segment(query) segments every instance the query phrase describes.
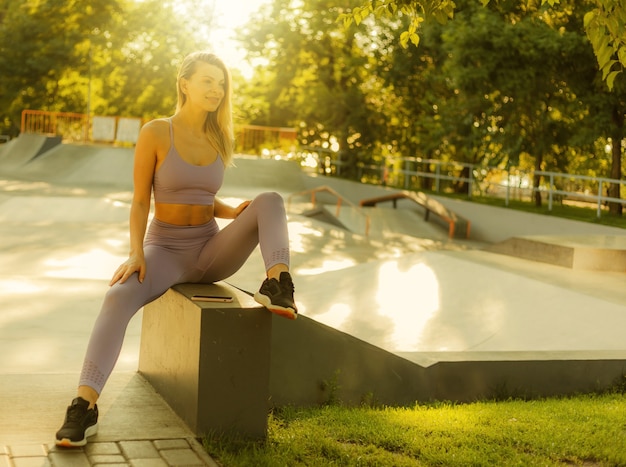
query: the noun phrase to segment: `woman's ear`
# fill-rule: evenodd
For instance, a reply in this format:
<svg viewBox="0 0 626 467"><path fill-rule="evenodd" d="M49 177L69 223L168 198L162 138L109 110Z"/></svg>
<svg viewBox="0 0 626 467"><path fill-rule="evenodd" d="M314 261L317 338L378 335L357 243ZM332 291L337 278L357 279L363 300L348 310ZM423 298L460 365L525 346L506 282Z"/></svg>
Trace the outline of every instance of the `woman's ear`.
<svg viewBox="0 0 626 467"><path fill-rule="evenodd" d="M188 85L188 81L187 79L183 77L184 78L180 78L180 88L184 95L185 94L187 93Z"/></svg>

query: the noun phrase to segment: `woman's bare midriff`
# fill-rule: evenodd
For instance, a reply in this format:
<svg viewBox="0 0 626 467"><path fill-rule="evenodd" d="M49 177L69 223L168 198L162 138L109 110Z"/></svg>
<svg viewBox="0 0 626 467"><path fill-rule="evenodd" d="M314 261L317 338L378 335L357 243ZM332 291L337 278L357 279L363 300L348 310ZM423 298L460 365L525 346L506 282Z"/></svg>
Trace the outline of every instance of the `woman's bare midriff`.
<svg viewBox="0 0 626 467"><path fill-rule="evenodd" d="M214 216L214 205L185 205L177 204L155 203L155 218L163 222L175 225L184 226L192 226L205 224L212 220Z"/></svg>

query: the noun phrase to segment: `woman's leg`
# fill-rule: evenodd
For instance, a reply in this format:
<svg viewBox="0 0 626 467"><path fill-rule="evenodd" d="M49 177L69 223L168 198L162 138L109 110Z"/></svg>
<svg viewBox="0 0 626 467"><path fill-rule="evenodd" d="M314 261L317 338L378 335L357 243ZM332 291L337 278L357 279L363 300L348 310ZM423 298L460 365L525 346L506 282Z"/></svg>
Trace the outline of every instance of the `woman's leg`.
<svg viewBox="0 0 626 467"><path fill-rule="evenodd" d="M198 259L198 268L203 272L199 282L214 282L225 279L240 269L258 244L264 261L267 277L255 299L273 312L292 319L296 317L297 311L293 298L293 285L289 271L289 241L286 214L282 197L276 193L268 192L257 196L247 208L233 221L207 242Z"/></svg>
<svg viewBox="0 0 626 467"><path fill-rule="evenodd" d="M240 215L208 241L200 254L197 267L203 272L200 282L216 282L228 278L240 269L258 244L259 244L267 272L278 265L288 271L289 263L289 241L285 209L282 197L275 192L260 193Z"/></svg>
<svg viewBox="0 0 626 467"><path fill-rule="evenodd" d="M78 394L67 410L64 422L56 435L56 444L64 447L85 446L88 437L97 433L98 410L96 402L119 356L128 323L140 308L165 292L181 276L180 256L160 247L150 246L144 248L147 268L144 281L140 283L135 272L124 284L115 283L105 295L102 307L94 326L87 350L79 383Z"/></svg>
<svg viewBox="0 0 626 467"><path fill-rule="evenodd" d="M116 283L106 293L101 310L94 325L88 346L80 378L78 395L89 401L91 407L95 403L115 365L120 353L127 326L130 320L141 307L157 298L168 290L170 286L175 284L184 271L180 256L166 249L156 246L146 246L145 250L146 266L146 276L142 284L138 281L136 272L124 283Z"/></svg>
<svg viewBox="0 0 626 467"><path fill-rule="evenodd" d="M218 229L215 223L196 227L182 227L165 224L155 220L151 224L144 243L144 250L146 262L146 275L143 282L139 283L136 272L124 284L116 283L106 294L102 308L94 326L88 347L79 386L78 395L68 407L63 425L56 435L56 444L62 446L82 446L86 444L86 439L97 432L98 409L95 403L119 356L128 322L141 307L162 295L172 285L189 280L197 275L196 262L200 251L206 242Z"/></svg>

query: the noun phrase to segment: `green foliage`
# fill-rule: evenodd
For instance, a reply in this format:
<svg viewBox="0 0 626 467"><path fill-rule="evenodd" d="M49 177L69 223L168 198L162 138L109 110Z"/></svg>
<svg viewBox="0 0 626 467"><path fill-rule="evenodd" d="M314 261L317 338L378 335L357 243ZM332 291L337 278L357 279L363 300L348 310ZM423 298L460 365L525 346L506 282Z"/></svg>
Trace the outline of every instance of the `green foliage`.
<svg viewBox="0 0 626 467"><path fill-rule="evenodd" d="M595 0L596 6L587 12L585 16L585 29L593 47L602 76L609 89L613 88L616 77L621 73L626 65L626 5L620 0ZM454 16L457 6L453 0L368 0L363 4L354 8L349 12L341 14L338 19L345 27L349 27L354 21L359 26L370 14L379 19L392 16L408 16L410 20L406 28L399 36L399 41L402 47L407 48L410 41L415 46L419 45L420 38L418 34L418 29L421 22L432 17L441 23L445 23ZM532 0L527 2L516 2L531 8L547 5L553 8L560 4L560 0ZM488 0L479 0L484 8L491 3L501 3Z"/></svg>
<svg viewBox="0 0 626 467"><path fill-rule="evenodd" d="M342 9L329 0L310 0L296 4L287 0L276 0L261 11L249 22L242 41L252 59L262 58L268 61L262 72L266 99L269 104L268 112L250 123L274 126L294 126L301 129L301 143L306 146L314 146L330 149L338 142L342 149L348 149L347 154L366 152L377 138L377 133L360 131L373 126L368 121L371 117L371 105L363 88L373 78L372 71L374 67L365 44L369 40L354 27L345 29L335 22Z"/></svg>
<svg viewBox="0 0 626 467"><path fill-rule="evenodd" d="M612 0L596 0L597 7L586 13L584 19L585 29L596 54L598 65L602 73L602 78L606 83L609 89L613 89L616 77L623 72L626 65L626 7L623 2Z"/></svg>
<svg viewBox="0 0 626 467"><path fill-rule="evenodd" d="M167 115L173 112L175 104L175 80L177 65L187 53L207 45L207 36L189 35L190 30L199 31L201 24L210 23L211 10L202 15L201 0L169 1L142 0L74 0L62 2L54 0L3 0L0 4L0 121L10 122L10 126L0 130L15 135L19 131L20 117L22 109L33 109L146 117Z"/></svg>
<svg viewBox="0 0 626 467"><path fill-rule="evenodd" d="M417 2L346 2L340 8L322 0L309 0L295 4L287 0L276 0L252 20L242 40L253 59L264 58L268 65L261 68L255 86L255 100L265 95L266 108L258 107L252 123L295 126L301 129L301 145L328 148L336 141L341 152L341 168L343 176L355 176L360 165L382 165L399 156L459 160L488 167L526 164L523 169L595 171L596 175L619 178L622 170L609 163L620 158L618 153L609 155L594 143L599 140L621 141L620 121L614 117L625 109L623 87L617 86L609 93L594 62L593 49L583 30L583 17L591 2L504 1L479 3L474 0L458 0L455 5L456 18L446 24L427 20L443 2L419 6L419 47L402 48L397 35L410 30L416 16L411 15Z"/></svg>
<svg viewBox="0 0 626 467"><path fill-rule="evenodd" d="M613 393L604 396L592 395L569 398L527 401L511 400L504 402L479 402L468 404L417 405L409 408L350 408L334 406L309 409L288 408L276 411L270 416L268 441L264 443L229 442L223 438L210 437L204 442L208 452L224 465L235 467L287 465L293 466L316 465L370 466L379 465L410 466L444 465L448 466L571 465L625 465L626 452L623 448L624 424L623 415L626 408L626 399L623 394Z"/></svg>
<svg viewBox="0 0 626 467"><path fill-rule="evenodd" d="M418 31L421 23L431 17L443 25L454 16L455 3L451 0L441 0L437 1L427 0L414 1L400 0L371 0L361 6L357 6L347 13L341 13L337 20L347 28L353 23L360 25L368 16L372 15L379 19L397 16L410 18L405 29L399 36L400 45L404 48L409 47L409 42L416 46L420 44L420 37Z"/></svg>

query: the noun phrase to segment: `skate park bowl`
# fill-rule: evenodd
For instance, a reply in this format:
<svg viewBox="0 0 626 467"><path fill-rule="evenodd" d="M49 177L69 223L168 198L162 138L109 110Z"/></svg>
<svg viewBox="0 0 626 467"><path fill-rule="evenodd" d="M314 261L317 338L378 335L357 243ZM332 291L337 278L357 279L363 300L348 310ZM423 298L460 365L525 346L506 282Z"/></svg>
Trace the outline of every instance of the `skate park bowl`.
<svg viewBox="0 0 626 467"><path fill-rule="evenodd" d="M312 405L338 401L348 404L374 403L396 405L435 400L469 401L488 398L564 395L605 389L624 377L626 370L626 302L625 273L626 237L622 229L520 212L424 194L471 224L470 238L451 237L446 226L425 217L423 208L407 199L365 208L360 201L395 194L397 190L304 172L297 162L237 155L234 168L228 170L220 195L227 203L241 201L263 191L279 191L287 203L293 272L300 317L294 322L272 316L269 392L271 405ZM18 337L22 328L30 326L27 343L47 342L45 355L25 357L26 346L3 345L0 371L54 371L58 361L80 367L85 339L98 312L99 296L110 275L127 251L128 212L132 191L132 148L67 144L39 135L23 135L0 146L0 203L3 300L1 326ZM243 268L226 281L232 286L254 293L265 275L258 248ZM138 327L130 327L119 367L137 369ZM80 319L70 320L63 314L64 337L54 338L46 319L58 326L60 309L81 311ZM333 189L311 200L311 192L321 187Z"/></svg>

